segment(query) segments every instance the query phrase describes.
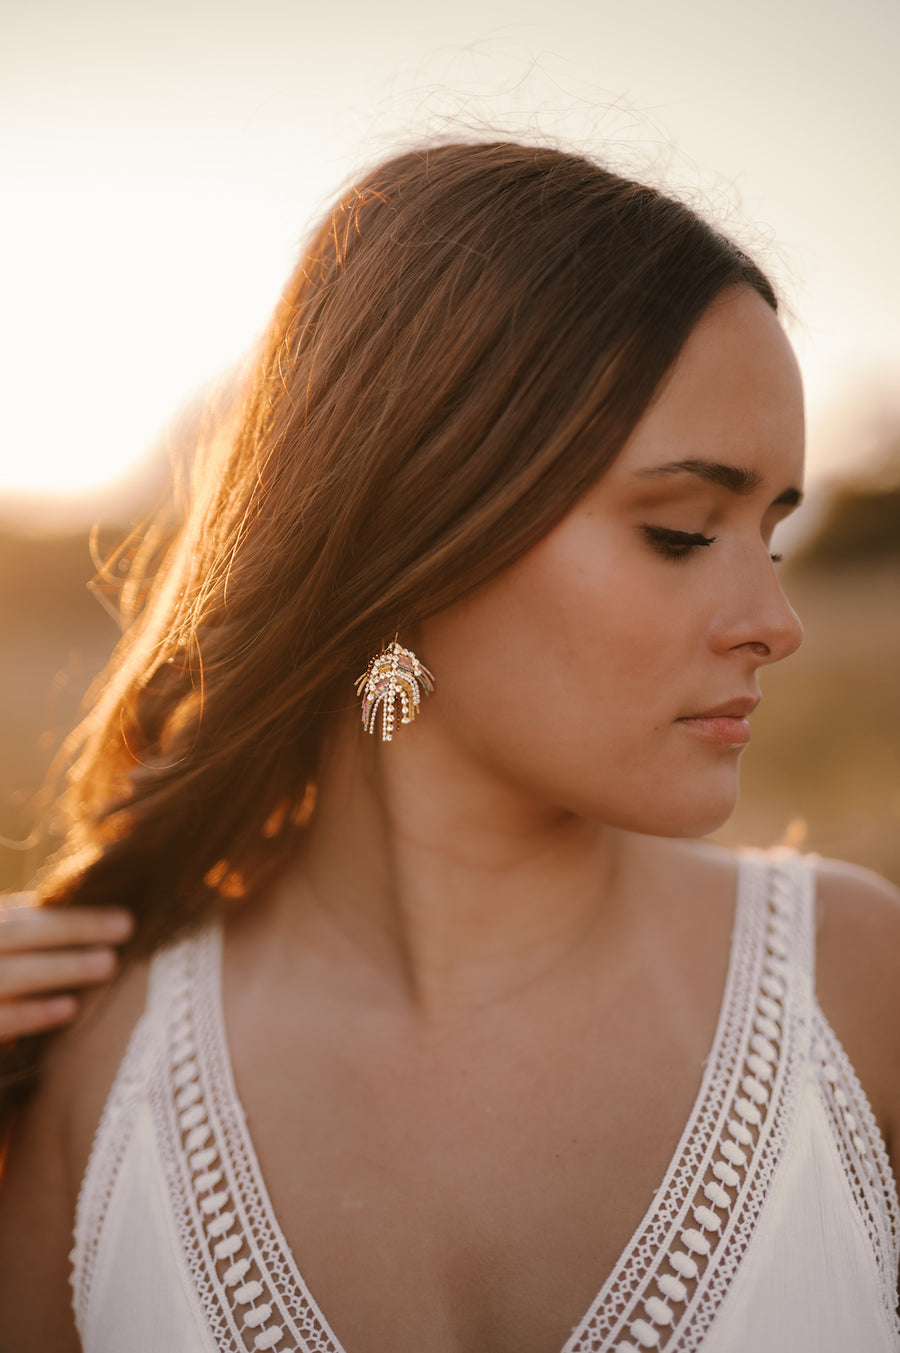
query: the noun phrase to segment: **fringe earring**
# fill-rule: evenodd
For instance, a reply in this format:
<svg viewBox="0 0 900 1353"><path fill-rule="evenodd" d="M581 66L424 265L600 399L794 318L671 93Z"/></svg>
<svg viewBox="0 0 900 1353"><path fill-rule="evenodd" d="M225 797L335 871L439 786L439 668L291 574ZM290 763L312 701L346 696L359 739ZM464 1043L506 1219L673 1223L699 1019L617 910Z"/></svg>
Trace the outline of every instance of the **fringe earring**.
<svg viewBox="0 0 900 1353"><path fill-rule="evenodd" d="M420 699L420 685L424 693L431 694L434 688L434 677L411 651L399 645L396 634L395 639L378 655L371 660L367 669L356 682L356 696L362 696L362 723L369 734L374 734L379 704L382 710L382 741L392 741L396 699L400 699L402 709L401 724L411 724L419 711Z"/></svg>

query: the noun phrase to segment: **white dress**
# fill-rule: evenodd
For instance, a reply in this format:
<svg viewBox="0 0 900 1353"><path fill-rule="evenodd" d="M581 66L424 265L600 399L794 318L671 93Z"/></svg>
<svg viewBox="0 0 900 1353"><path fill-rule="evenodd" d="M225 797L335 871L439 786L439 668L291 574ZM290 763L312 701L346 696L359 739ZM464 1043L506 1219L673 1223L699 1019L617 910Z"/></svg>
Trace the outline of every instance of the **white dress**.
<svg viewBox="0 0 900 1353"><path fill-rule="evenodd" d="M857 1077L815 1001L812 983L814 868L794 856L743 856L741 861L729 970L717 1030L694 1108L664 1179L630 1243L561 1353L618 1353L655 1348L670 1353L898 1353L900 1332L896 1310L900 1215L895 1185L881 1136ZM269 1200L234 1086L221 1007L221 931L217 924L155 956L145 1013L136 1027L99 1124L78 1202L72 1276L76 1320L85 1353L244 1353L251 1350L345 1353L294 1263Z"/></svg>

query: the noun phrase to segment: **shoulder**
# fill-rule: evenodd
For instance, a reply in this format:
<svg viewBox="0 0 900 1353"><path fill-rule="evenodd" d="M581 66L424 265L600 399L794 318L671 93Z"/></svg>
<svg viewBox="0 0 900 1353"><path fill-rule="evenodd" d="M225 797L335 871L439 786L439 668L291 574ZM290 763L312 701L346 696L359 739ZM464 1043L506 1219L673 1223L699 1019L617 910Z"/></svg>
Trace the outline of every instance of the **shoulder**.
<svg viewBox="0 0 900 1353"><path fill-rule="evenodd" d="M877 922L890 928L900 926L900 889L880 875L869 869L845 861L812 857L812 863L816 873L818 898L823 907L829 909L837 916L843 913L859 917L863 915L871 922Z"/></svg>
<svg viewBox="0 0 900 1353"><path fill-rule="evenodd" d="M816 982L818 1002L856 1070L882 1127L900 1143L900 930L900 892L891 883L865 868L839 861L816 861Z"/></svg>
<svg viewBox="0 0 900 1353"><path fill-rule="evenodd" d="M816 942L820 993L831 987L843 988L857 981L869 990L870 999L895 999L898 1005L894 1013L900 1015L900 984L896 981L900 970L900 891L892 884L872 871L842 861L822 860L815 862L816 882Z"/></svg>
<svg viewBox="0 0 900 1353"><path fill-rule="evenodd" d="M115 981L82 997L80 1016L73 1025L52 1037L43 1060L38 1083L20 1112L14 1134L11 1165L15 1164L19 1143L38 1125L44 1138L52 1134L62 1144L68 1195L76 1196L98 1121L131 1033L145 1005L149 962L143 960L130 963Z"/></svg>
<svg viewBox="0 0 900 1353"><path fill-rule="evenodd" d="M108 987L91 993L85 1000L78 1021L59 1038L48 1057L45 1073L48 1095L56 1099L64 1116L68 1174L77 1193L100 1117L131 1035L145 1007L150 963L147 959L130 963L115 982Z"/></svg>
<svg viewBox="0 0 900 1353"><path fill-rule="evenodd" d="M132 1029L143 1008L147 965L135 962L110 988L87 997L76 1025L53 1038L43 1063L40 1081L16 1117L8 1148L0 1191L0 1322L22 1353L48 1347L73 1351L79 1347L73 1326L69 1288L69 1259L78 1191L99 1117Z"/></svg>

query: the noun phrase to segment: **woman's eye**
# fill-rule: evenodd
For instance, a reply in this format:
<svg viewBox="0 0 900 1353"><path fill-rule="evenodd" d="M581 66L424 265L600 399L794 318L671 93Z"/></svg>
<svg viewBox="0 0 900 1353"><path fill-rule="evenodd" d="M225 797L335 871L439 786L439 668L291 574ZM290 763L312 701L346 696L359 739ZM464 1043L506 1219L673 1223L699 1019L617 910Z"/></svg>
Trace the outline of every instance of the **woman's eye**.
<svg viewBox="0 0 900 1353"><path fill-rule="evenodd" d="M707 547L715 541L716 537L708 537L700 533L690 533L654 525L645 524L642 529L648 541L659 554L668 559L686 559L697 547Z"/></svg>

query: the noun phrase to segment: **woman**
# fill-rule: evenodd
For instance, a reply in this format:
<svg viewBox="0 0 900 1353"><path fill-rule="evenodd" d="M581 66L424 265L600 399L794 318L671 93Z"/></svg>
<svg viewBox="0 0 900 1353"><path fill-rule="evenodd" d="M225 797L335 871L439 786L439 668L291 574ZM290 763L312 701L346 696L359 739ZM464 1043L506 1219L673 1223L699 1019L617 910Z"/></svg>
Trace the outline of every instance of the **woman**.
<svg viewBox="0 0 900 1353"><path fill-rule="evenodd" d="M897 899L886 884L847 866L734 856L696 841L730 814L761 668L791 655L802 635L773 570L771 534L800 499L804 426L799 375L764 274L682 204L558 150L490 144L444 146L388 161L349 192L315 237L288 287L239 400L198 463L193 510L165 559L88 728L70 794L68 844L42 884L47 901L127 905L138 921L131 960L110 995L48 1053L40 1086L19 1117L0 1206L0 1304L15 1349L80 1347L66 1291L74 1220L74 1317L84 1349L308 1349L370 1353L582 1353L589 1349L896 1349L897 1197L886 1150L900 1123Z"/></svg>

